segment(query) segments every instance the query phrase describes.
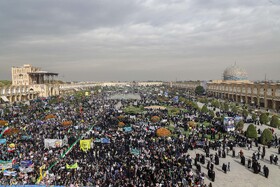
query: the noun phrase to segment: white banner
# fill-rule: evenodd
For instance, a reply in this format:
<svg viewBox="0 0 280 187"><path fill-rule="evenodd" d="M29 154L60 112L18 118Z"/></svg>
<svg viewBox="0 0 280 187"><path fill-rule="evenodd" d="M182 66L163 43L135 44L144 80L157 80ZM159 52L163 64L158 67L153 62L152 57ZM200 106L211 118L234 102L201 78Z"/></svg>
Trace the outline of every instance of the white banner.
<svg viewBox="0 0 280 187"><path fill-rule="evenodd" d="M20 172L24 173L28 173L33 172L34 168L30 167L26 168L20 167L19 166Z"/></svg>
<svg viewBox="0 0 280 187"><path fill-rule="evenodd" d="M11 171L5 170L4 172L4 176L16 176L17 174L17 172L15 171Z"/></svg>
<svg viewBox="0 0 280 187"><path fill-rule="evenodd" d="M52 148L62 147L63 145L63 140L59 139L44 139L44 147L47 148L51 147Z"/></svg>
<svg viewBox="0 0 280 187"><path fill-rule="evenodd" d="M12 168L12 162L10 163L0 163L0 170L8 169Z"/></svg>

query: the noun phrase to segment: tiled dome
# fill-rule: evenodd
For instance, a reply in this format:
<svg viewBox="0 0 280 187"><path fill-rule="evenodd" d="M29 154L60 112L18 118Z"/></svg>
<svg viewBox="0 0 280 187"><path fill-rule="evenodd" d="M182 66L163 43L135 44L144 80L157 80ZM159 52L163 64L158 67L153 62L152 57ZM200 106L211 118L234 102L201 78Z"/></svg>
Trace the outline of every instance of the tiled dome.
<svg viewBox="0 0 280 187"><path fill-rule="evenodd" d="M246 71L236 65L233 65L233 66L226 68L223 74L223 79L226 80L236 80L234 81L243 80L248 80L248 76Z"/></svg>

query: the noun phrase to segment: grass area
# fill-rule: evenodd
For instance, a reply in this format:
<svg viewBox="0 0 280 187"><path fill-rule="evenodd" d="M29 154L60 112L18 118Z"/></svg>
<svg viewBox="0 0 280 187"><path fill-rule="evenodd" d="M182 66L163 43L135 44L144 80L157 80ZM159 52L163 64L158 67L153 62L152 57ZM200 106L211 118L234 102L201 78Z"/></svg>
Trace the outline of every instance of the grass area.
<svg viewBox="0 0 280 187"><path fill-rule="evenodd" d="M185 131L184 128L180 128L181 131L184 136L185 134L188 138L189 134L189 131Z"/></svg>
<svg viewBox="0 0 280 187"><path fill-rule="evenodd" d="M165 126L165 128L166 128L172 132L172 136L174 137L178 137L177 133L176 135L175 133L175 129L174 125L168 125L170 126ZM189 131L185 131L184 128L179 128L181 132L181 134L188 136L189 136Z"/></svg>
<svg viewBox="0 0 280 187"><path fill-rule="evenodd" d="M179 114L181 110L183 112L188 112L188 110L183 108L178 108L170 106L164 106L166 107L168 111L168 115L171 116L175 116Z"/></svg>
<svg viewBox="0 0 280 187"><path fill-rule="evenodd" d="M167 106L168 114L170 116L178 115L180 113L180 109L175 107Z"/></svg>
<svg viewBox="0 0 280 187"><path fill-rule="evenodd" d="M166 126L164 127L171 131L173 137L178 137L178 134L175 134L175 129L174 125L168 125L170 126ZM180 127L181 134L186 135L188 137L190 133L190 131L185 131L184 128ZM211 140L211 136L212 135L209 134L205 135L205 139L206 138L209 140ZM214 141L215 140L219 140L219 134L217 134L216 133ZM220 138L221 140L224 136L224 135L228 134L226 133L221 133ZM233 137L229 137L230 141L231 140L235 139ZM200 139L202 136L202 134L199 134Z"/></svg>
<svg viewBox="0 0 280 187"><path fill-rule="evenodd" d="M174 132L175 127L172 125L168 125L170 126L165 126L165 128L166 128L172 132Z"/></svg>
<svg viewBox="0 0 280 187"><path fill-rule="evenodd" d="M209 140L211 140L211 136L212 135L208 134L204 136L206 137L205 138ZM212 140L214 141L215 140L219 140L219 135L217 134L215 134L215 139ZM220 139L224 139L223 138L226 133L221 133ZM231 136L228 138L231 140L235 139ZM199 134L199 137L202 137L202 134Z"/></svg>
<svg viewBox="0 0 280 187"><path fill-rule="evenodd" d="M186 113L187 112L190 110L184 109L180 109L181 111Z"/></svg>
<svg viewBox="0 0 280 187"><path fill-rule="evenodd" d="M207 122L206 122L201 123L205 126L203 127L207 127L211 125L211 123Z"/></svg>
<svg viewBox="0 0 280 187"><path fill-rule="evenodd" d="M124 107L124 112L127 114L139 114L143 112L144 111L144 107L137 107L133 106L129 106L125 108Z"/></svg>

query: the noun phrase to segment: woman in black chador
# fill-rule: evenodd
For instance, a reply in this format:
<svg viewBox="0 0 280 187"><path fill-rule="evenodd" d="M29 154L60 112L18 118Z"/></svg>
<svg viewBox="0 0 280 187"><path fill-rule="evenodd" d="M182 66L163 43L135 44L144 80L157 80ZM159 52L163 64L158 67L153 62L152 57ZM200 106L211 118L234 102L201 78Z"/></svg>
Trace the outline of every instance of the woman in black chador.
<svg viewBox="0 0 280 187"><path fill-rule="evenodd" d="M219 158L216 152L215 159L215 165L219 165Z"/></svg>

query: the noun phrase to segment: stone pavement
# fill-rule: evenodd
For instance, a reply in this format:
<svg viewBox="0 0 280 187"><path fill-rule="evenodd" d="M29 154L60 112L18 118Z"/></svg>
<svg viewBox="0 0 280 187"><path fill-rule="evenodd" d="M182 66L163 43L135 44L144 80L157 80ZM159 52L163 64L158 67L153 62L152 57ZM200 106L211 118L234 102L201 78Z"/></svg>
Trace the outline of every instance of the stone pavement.
<svg viewBox="0 0 280 187"><path fill-rule="evenodd" d="M252 158L252 154L257 151L257 147L253 146L254 147L250 150L244 148L238 147L235 148L236 154L235 158L232 157L232 152L230 151L226 158L220 158L220 162L219 166L215 165L214 169L216 174L215 181L211 183L213 187L276 187L280 186L280 167L278 161L278 165L270 164L269 157L272 154L277 154L279 158L279 156L276 148L272 148L268 149L266 146L266 155L264 160L259 160L261 167L261 173L255 175L252 170L247 168L247 160ZM206 158L206 162L203 166L200 162L201 167L201 171L205 173L205 183L208 185L210 182L207 175L207 164L210 158ZM240 158L237 156L241 148L246 159L246 166L241 165ZM194 159L196 154L197 153L201 153L205 155L205 152L201 149L196 149L194 150L190 150L189 153ZM228 164L230 161L230 171L225 174L222 170L222 163ZM263 174L263 166L266 165L269 169L269 175L266 179ZM210 149L210 154L215 155L216 151ZM197 167L193 166L193 172L196 172L196 168Z"/></svg>

